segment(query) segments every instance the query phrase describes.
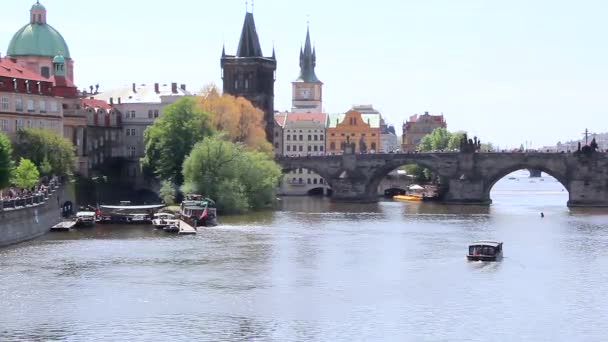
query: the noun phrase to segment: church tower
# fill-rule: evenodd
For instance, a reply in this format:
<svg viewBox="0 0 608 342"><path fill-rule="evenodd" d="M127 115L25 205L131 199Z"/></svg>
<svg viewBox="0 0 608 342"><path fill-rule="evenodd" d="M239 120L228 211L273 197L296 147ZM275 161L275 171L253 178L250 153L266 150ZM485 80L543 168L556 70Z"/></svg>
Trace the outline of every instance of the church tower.
<svg viewBox="0 0 608 342"><path fill-rule="evenodd" d="M304 50L300 49L300 74L297 80L292 83L292 112L308 112L321 113L323 109L322 106L322 87L323 83L318 79L315 73L316 61L316 49L312 47L309 30L307 26L307 31Z"/></svg>
<svg viewBox="0 0 608 342"><path fill-rule="evenodd" d="M247 11L236 55L226 55L224 48L222 52L221 63L223 86L223 92L230 95L243 97L249 100L255 106L264 112L266 134L268 141L273 142L274 122L274 88L276 65L277 65L274 50L271 57L264 57L261 48L254 21L253 13Z"/></svg>

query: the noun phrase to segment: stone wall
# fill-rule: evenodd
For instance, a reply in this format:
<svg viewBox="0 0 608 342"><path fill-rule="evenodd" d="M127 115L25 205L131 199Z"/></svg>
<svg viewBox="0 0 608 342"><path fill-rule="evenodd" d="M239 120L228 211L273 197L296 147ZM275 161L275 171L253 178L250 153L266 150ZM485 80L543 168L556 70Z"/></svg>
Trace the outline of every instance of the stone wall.
<svg viewBox="0 0 608 342"><path fill-rule="evenodd" d="M61 220L61 206L67 201L74 202L73 188L69 186L60 186L50 192L45 201L40 204L28 205L24 207L12 208L4 208L0 213L0 247L18 243L38 237L48 232L52 226Z"/></svg>

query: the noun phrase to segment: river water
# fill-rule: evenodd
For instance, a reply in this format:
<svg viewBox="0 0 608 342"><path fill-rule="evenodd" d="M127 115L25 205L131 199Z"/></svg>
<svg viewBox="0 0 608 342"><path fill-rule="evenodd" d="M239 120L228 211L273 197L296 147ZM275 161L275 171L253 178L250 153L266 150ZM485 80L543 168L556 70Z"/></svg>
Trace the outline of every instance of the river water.
<svg viewBox="0 0 608 342"><path fill-rule="evenodd" d="M494 204L488 207L386 202L369 205L334 204L320 198L283 198L278 211L233 218L221 217L222 226L206 229L195 236L175 236L144 226L105 226L62 233L53 233L36 240L0 250L0 340L142 341L527 341L605 341L608 331L608 215L600 211L573 211L566 208L567 194L559 183L549 177L531 182L522 170L498 182L492 193ZM471 263L464 260L468 242L478 239L504 240L505 259L498 263Z"/></svg>

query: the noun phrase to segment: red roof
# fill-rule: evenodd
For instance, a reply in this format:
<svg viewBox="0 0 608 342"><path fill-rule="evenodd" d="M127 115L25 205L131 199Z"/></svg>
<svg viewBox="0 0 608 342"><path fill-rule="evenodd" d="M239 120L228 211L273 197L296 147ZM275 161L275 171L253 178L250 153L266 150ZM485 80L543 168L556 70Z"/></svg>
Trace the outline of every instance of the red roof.
<svg viewBox="0 0 608 342"><path fill-rule="evenodd" d="M39 74L28 69L21 64L14 62L9 58L0 58L0 77L5 77L21 79L48 82L52 82L48 79L43 77Z"/></svg>
<svg viewBox="0 0 608 342"><path fill-rule="evenodd" d="M324 113L288 113L287 117L287 121L289 122L304 121L317 121L323 123L327 122L326 121L326 114Z"/></svg>
<svg viewBox="0 0 608 342"><path fill-rule="evenodd" d="M108 110L112 110L112 106L105 101L96 99L94 99L86 98L82 100L82 102L85 107L100 108Z"/></svg>

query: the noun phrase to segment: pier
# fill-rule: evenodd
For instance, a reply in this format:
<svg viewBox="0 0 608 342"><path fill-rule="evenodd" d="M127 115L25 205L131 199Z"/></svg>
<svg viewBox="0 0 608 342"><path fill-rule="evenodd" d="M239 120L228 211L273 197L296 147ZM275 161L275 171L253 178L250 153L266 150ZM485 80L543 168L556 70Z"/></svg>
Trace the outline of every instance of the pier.
<svg viewBox="0 0 608 342"><path fill-rule="evenodd" d="M197 229L186 222L182 220L178 220L179 224L179 230L178 234L181 235L193 235L197 233Z"/></svg>

